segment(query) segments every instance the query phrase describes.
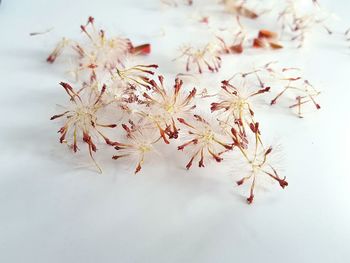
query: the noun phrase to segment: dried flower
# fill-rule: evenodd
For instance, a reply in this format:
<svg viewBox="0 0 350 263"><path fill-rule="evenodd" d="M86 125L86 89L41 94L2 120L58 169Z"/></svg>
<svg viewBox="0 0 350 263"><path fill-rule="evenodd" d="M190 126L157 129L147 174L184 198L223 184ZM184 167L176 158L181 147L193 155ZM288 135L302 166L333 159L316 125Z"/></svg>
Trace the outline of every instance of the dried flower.
<svg viewBox="0 0 350 263"><path fill-rule="evenodd" d="M211 112L221 111L226 116L225 118L227 122L231 119L234 121L240 120L241 123L247 116L251 118L254 116L254 112L251 106L250 100L254 97L263 94L270 91L270 87L265 87L260 79L257 71L251 71L253 72L239 73L234 75L231 79L222 81L221 91L218 97L220 101L211 103ZM256 77L259 82L259 89L253 91L247 88L247 77L250 76ZM239 82L239 87L231 83L234 80ZM248 82L248 86L252 84Z"/></svg>
<svg viewBox="0 0 350 263"><path fill-rule="evenodd" d="M273 149L272 147L265 149L262 144L257 139L254 150L249 151L238 145L237 146L241 152L243 157L244 157L245 165L247 165L247 175L242 178L236 182L238 186L242 185L250 180L250 187L249 196L246 201L250 204L254 201L254 192L255 188L258 183L259 179L266 176L278 182L281 187L284 188L289 185L285 177L281 178L278 174L275 168L269 163L269 158ZM252 131L256 133L258 131Z"/></svg>
<svg viewBox="0 0 350 263"><path fill-rule="evenodd" d="M179 146L178 145L178 150L183 150L186 148L191 148L191 157L189 162L187 163L186 168L189 169L197 158L200 159L198 163L199 167L204 167L206 157L207 158L212 158L217 162L221 162L223 158L220 156L225 152L232 149L234 147L225 141L225 136L218 131L214 130L213 126L204 119L198 115L194 115L194 119L188 123L186 120L180 118L177 120L187 128L188 137L187 142Z"/></svg>
<svg viewBox="0 0 350 263"><path fill-rule="evenodd" d="M332 32L324 23L328 18L329 15L322 10L319 5L317 1L312 1L313 5L311 12L305 13L305 9L301 10L300 6L298 6L296 2L291 0L288 0L284 9L279 13L278 21L281 23L282 31L288 33L292 34L291 41L297 41L299 48L303 46L307 33L316 25L320 25L326 30L328 34L332 34Z"/></svg>
<svg viewBox="0 0 350 263"><path fill-rule="evenodd" d="M73 72L81 86L79 90L64 82L60 83L70 98L70 106L63 113L52 116L52 120L62 118L65 122L59 131L61 143L67 143L74 152L78 152L78 141L86 143L91 158L100 172L101 170L94 158L99 141L114 147L117 153L111 158L117 160L125 158L133 165L135 174L140 172L144 164L152 154L157 153L157 146L167 144L173 139L180 141L177 149L189 153L189 160L185 168L190 169L195 161L199 167L204 167L209 160L222 161L224 156L235 156L237 152L248 173L240 172L237 185L249 184L248 204L253 202L256 188L261 178L270 178L284 188L288 185L285 177L280 177L271 157L275 150L271 147L265 148L261 133L261 123L255 120L256 101L274 92L270 105L275 104L290 94L296 100L288 107L297 109L298 116L302 117L305 104L313 104L318 110L320 106L315 100L320 93L305 79L299 73L298 69L277 66L271 62L250 71L236 73L230 78L222 81L219 93L213 94L204 88L198 95L195 87L188 89L179 76L195 76L189 73L179 73L172 86L168 86L161 75L156 71L157 65L130 61L137 55L145 55L151 52L151 44L134 46L128 38L108 36L104 30L95 28L94 17L89 17L86 24L80 27L84 37L82 41L62 39L46 60L52 64L65 49L70 48L72 53ZM236 15L238 26L216 30L216 39L199 48L189 45L181 48L181 54L177 59L183 59L186 64L186 71L208 72L218 72L221 66L221 54L241 53L247 48L263 48L278 49L282 48L281 37L275 32L265 29L251 32L240 23L242 16L252 19L259 17L264 11L258 8L262 1L244 0L221 0L227 11ZM302 43L306 33L315 24L323 25L324 19L317 11L305 14L299 11L293 1L287 0L287 5L278 18L284 33L291 34L292 39ZM216 116L209 122L203 116L194 113L199 99L215 97L210 105L211 113ZM116 128L118 124L119 129L114 129L117 140L112 140L102 132L104 128ZM183 2L192 6L193 0L160 0L174 6ZM102 118L112 117L112 124L103 124ZM312 0L313 8L320 9L318 0ZM208 16L201 16L201 23L208 23ZM347 41L350 41L350 29L344 33ZM210 16L210 26L215 23ZM205 26L206 30L211 27Z"/></svg>
<svg viewBox="0 0 350 263"><path fill-rule="evenodd" d="M69 133L72 137L72 141L69 146L73 149L73 152L77 152L78 148L78 135L88 145L89 155L101 173L101 169L96 162L93 156L93 152L96 152L97 148L93 140L94 137L101 137L109 146L114 144L99 130L102 128L115 128L117 124L103 124L98 121L98 112L107 105L101 100L105 94L106 86L104 85L99 93L95 92L95 89L89 89L84 87L78 91L75 91L72 86L67 83L61 82L60 84L69 96L71 104L70 108L66 111L60 114L52 116L51 120L64 117L66 118L66 123L57 131L61 134L60 143L68 143L66 138Z"/></svg>
<svg viewBox="0 0 350 263"><path fill-rule="evenodd" d="M297 113L300 118L302 118L302 108L305 104L310 103L314 105L316 109L320 109L321 107L316 101L315 99L320 93L309 81L298 75L292 74L294 75L287 75L287 73L291 73L299 70L294 68L290 68L274 69L271 63L264 65L264 69L276 80L279 80L280 85L284 88L271 100L270 104L272 105L276 104L279 99L288 91L293 91L294 96L296 102L289 106L289 108L297 108Z"/></svg>
<svg viewBox="0 0 350 263"><path fill-rule="evenodd" d="M190 71L192 66L195 66L200 74L203 72L203 68L207 68L211 72L218 72L221 65L221 59L218 48L215 44L210 43L202 48L195 48L191 46L184 46L181 50L181 55L176 59L182 58L186 58L186 72Z"/></svg>
<svg viewBox="0 0 350 263"><path fill-rule="evenodd" d="M142 55L150 53L150 44L146 44L135 47L128 38L118 37L108 37L106 33L103 29L96 29L94 22L94 18L90 16L88 19L86 24L80 26L82 32L87 40L82 42L71 40L64 38L60 41L54 50L47 59L48 62L53 63L66 47L71 47L75 55L72 59L73 63L73 69L71 70L77 78L80 72L87 70L89 71L93 70L93 74L96 75L96 71L109 73L114 70L119 66L122 66L126 59L127 55Z"/></svg>
<svg viewBox="0 0 350 263"><path fill-rule="evenodd" d="M122 158L129 158L130 160L135 159L136 161L136 167L134 173L139 173L145 161L145 157L149 154L155 151L154 146L161 138L153 127L145 122L142 118L136 123L130 120L129 121L129 125L125 124L121 125L127 134L127 142L123 143L114 143L115 148L118 152L118 154L111 157L115 160Z"/></svg>
<svg viewBox="0 0 350 263"><path fill-rule="evenodd" d="M182 91L183 81L178 78L176 80L172 91L164 87L164 78L158 75L159 85L153 80L150 81L151 88L149 92L144 92L143 95L144 98L143 103L147 106L148 110L140 113L154 123L165 143L169 143L168 139L176 139L178 136L178 118L183 118L189 115L195 107L194 100L196 93L196 89L194 88L186 94Z"/></svg>
<svg viewBox="0 0 350 263"><path fill-rule="evenodd" d="M225 40L226 37L221 36L217 36L218 41L219 41L218 45L221 46L220 51L227 54L234 53L239 54L243 52L244 48L244 44L247 38L247 34L245 29L242 25L240 21L240 17L238 16L237 15L236 19L238 27L232 32L228 29L229 37L229 41Z"/></svg>

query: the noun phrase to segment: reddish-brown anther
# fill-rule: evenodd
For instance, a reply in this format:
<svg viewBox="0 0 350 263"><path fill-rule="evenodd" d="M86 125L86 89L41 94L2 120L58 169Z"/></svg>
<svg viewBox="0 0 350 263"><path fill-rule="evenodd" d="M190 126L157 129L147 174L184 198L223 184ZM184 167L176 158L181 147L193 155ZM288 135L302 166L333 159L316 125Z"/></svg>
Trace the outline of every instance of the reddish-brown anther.
<svg viewBox="0 0 350 263"><path fill-rule="evenodd" d="M106 137L104 139L106 143L107 144L113 146L114 146L115 142L113 142L109 139Z"/></svg>
<svg viewBox="0 0 350 263"><path fill-rule="evenodd" d="M136 168L134 173L136 174L136 173L140 172L141 168L141 164L139 163Z"/></svg>
<svg viewBox="0 0 350 263"><path fill-rule="evenodd" d="M189 127L192 127L193 129L193 126L189 124L182 118L177 118L178 121L183 124Z"/></svg>
<svg viewBox="0 0 350 263"><path fill-rule="evenodd" d="M260 134L259 128L259 124L257 121L254 125L254 123L250 123L249 126L253 133L258 134Z"/></svg>
<svg viewBox="0 0 350 263"><path fill-rule="evenodd" d="M269 92L271 88L269 87L265 87L267 88L264 88L258 91L257 94L266 93L264 92Z"/></svg>
<svg viewBox="0 0 350 263"><path fill-rule="evenodd" d="M220 162L224 159L220 157L218 157L220 156L214 153L208 149L208 150L210 154L214 159L216 162Z"/></svg>
<svg viewBox="0 0 350 263"><path fill-rule="evenodd" d="M71 85L67 83L63 82L58 83L64 88L70 90L72 90L73 89Z"/></svg>
<svg viewBox="0 0 350 263"><path fill-rule="evenodd" d="M186 166L186 169L189 170L193 163L193 161L195 156L193 156L190 160Z"/></svg>
<svg viewBox="0 0 350 263"><path fill-rule="evenodd" d="M94 22L94 17L90 16L88 17L87 26L89 24L93 24Z"/></svg>
<svg viewBox="0 0 350 263"><path fill-rule="evenodd" d="M216 103L215 102L211 103L211 108L210 106L211 112L213 112L219 110L219 107L220 103Z"/></svg>
<svg viewBox="0 0 350 263"><path fill-rule="evenodd" d="M125 124L122 124L123 129L128 133L132 132L131 131L129 127Z"/></svg>
<svg viewBox="0 0 350 263"><path fill-rule="evenodd" d="M194 139L190 141L186 143L185 143L182 145L178 146L178 150L182 150L187 146L191 144L197 144L198 143L198 139Z"/></svg>
<svg viewBox="0 0 350 263"><path fill-rule="evenodd" d="M265 153L265 157L266 156L272 152L272 147L271 147L269 148L268 149Z"/></svg>
<svg viewBox="0 0 350 263"><path fill-rule="evenodd" d="M252 204L254 199L254 195L252 193L247 199L248 204Z"/></svg>
<svg viewBox="0 0 350 263"><path fill-rule="evenodd" d="M231 128L231 132L234 137L237 137L237 130L235 128Z"/></svg>
<svg viewBox="0 0 350 263"><path fill-rule="evenodd" d="M237 185L239 186L243 184L244 182L244 178L243 178L240 180L236 181Z"/></svg>
<svg viewBox="0 0 350 263"><path fill-rule="evenodd" d="M177 78L175 81L174 88L174 95L177 97L181 88L183 84L183 81Z"/></svg>
<svg viewBox="0 0 350 263"><path fill-rule="evenodd" d="M77 152L78 148L76 141L74 142L73 143L72 148L75 153Z"/></svg>
<svg viewBox="0 0 350 263"><path fill-rule="evenodd" d="M58 133L62 133L61 134L60 140L59 138L60 143L63 143L65 139L68 129L67 126L65 126L61 128L60 129L58 132Z"/></svg>
<svg viewBox="0 0 350 263"><path fill-rule="evenodd" d="M55 115L50 118L50 120L55 120L53 119L59 118L67 114L68 113L70 112L68 111L65 112L61 114Z"/></svg>
<svg viewBox="0 0 350 263"><path fill-rule="evenodd" d="M57 55L52 54L48 56L46 60L47 62L52 64L56 59L57 57Z"/></svg>
<svg viewBox="0 0 350 263"><path fill-rule="evenodd" d="M83 141L88 144L90 149L94 152L96 152L97 149L94 143L92 142L91 137L88 133L84 132L83 133Z"/></svg>
<svg viewBox="0 0 350 263"><path fill-rule="evenodd" d="M270 91L271 88L270 87L267 87L263 88L257 91L250 95L250 97L253 96L265 93Z"/></svg>
<svg viewBox="0 0 350 263"><path fill-rule="evenodd" d="M101 124L98 126L103 127L109 128L113 128L117 127L117 124Z"/></svg>
<svg viewBox="0 0 350 263"><path fill-rule="evenodd" d="M287 186L288 186L288 182L284 179L286 178L282 179L278 179L278 181L280 185L283 189Z"/></svg>
<svg viewBox="0 0 350 263"><path fill-rule="evenodd" d="M83 32L88 34L86 30L86 27L83 25L80 26L80 27Z"/></svg>

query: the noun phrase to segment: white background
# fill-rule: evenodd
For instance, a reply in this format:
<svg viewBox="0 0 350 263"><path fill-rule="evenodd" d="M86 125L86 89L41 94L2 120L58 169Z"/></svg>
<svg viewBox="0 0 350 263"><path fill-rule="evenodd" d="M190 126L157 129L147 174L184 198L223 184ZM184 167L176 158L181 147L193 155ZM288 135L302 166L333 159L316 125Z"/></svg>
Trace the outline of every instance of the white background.
<svg viewBox="0 0 350 263"><path fill-rule="evenodd" d="M110 160L110 156L96 155L104 170L103 175L98 175L85 155L72 156L66 148L58 143L57 124L48 120L57 110L56 103L64 103L66 96L56 83L67 78L60 65L47 65L44 60L61 36L78 37L79 27L89 15L95 16L97 24L105 26L112 35L120 33L139 43L152 42L153 53L148 59L159 64L162 72L172 76L183 70L183 64L171 61L177 54L176 48L181 44L196 39L196 14L201 6L172 8L161 6L157 0L91 1L4 0L0 7L0 253L0 262L238 262L350 262L350 220L349 137L350 53L342 36L315 38L302 49L256 55L255 59L267 62L277 59L290 66L302 67L306 76L322 91L320 111L311 113L301 120L282 108L264 109L261 117L265 137L273 141L275 137L283 146L283 174L288 178L289 186L283 191L276 184L257 192L255 202L251 207L245 203L245 192L236 187L228 165L209 164L206 170L195 168L189 172L182 169L187 160L180 153L169 150L145 166L142 174L133 176L127 165ZM320 1L326 7L343 19L337 23L340 32L350 25L349 15L350 5L348 0ZM207 76L210 81L217 82L233 74L244 59L251 59L249 54L224 58L223 71L218 75ZM52 27L53 31L45 35L30 37L29 32L45 30Z"/></svg>

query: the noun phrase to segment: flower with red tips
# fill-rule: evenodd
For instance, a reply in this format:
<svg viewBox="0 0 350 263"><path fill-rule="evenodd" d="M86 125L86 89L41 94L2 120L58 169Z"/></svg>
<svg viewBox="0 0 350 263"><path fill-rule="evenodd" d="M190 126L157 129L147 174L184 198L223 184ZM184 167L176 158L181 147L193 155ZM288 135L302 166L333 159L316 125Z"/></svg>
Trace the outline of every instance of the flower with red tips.
<svg viewBox="0 0 350 263"><path fill-rule="evenodd" d="M290 35L292 41L296 41L298 44L298 48L302 47L304 43L307 33L312 30L315 26L320 25L326 30L330 36L333 32L325 25L325 21L331 16L321 8L317 1L310 2L311 6L311 11L307 12L304 11L308 9L303 6L299 6L296 1L288 0L286 3L285 8L279 13L278 20L281 26L283 32Z"/></svg>
<svg viewBox="0 0 350 263"><path fill-rule="evenodd" d="M194 115L194 118L189 121L179 118L178 120L186 129L185 134L186 132L188 138L184 144L178 146L178 150L182 150L187 149L190 151L190 161L187 163L186 168L189 169L192 165L194 161L198 160L198 167L205 167L205 159L213 159L217 162L223 161L222 154L232 149L233 148L232 144L227 143L226 140L227 140L226 136L218 131L214 130L213 126L199 115Z"/></svg>
<svg viewBox="0 0 350 263"><path fill-rule="evenodd" d="M93 17L89 17L86 24L80 26L81 31L87 39L84 41L80 41L68 40L64 37L58 44L54 50L47 59L48 62L53 63L62 52L64 48L69 47L74 51L75 56L72 60L74 63L72 71L78 78L78 75L85 71L89 71L93 70L94 74L105 72L110 72L118 66L122 65L128 55L142 55L149 54L151 49L150 44L145 44L138 46L134 46L128 38L125 38L116 36L108 37L106 33L103 29L97 29L95 26Z"/></svg>
<svg viewBox="0 0 350 263"><path fill-rule="evenodd" d="M288 107L291 108L296 108L298 116L302 119L302 108L307 104L313 104L318 111L321 107L319 103L317 103L315 98L320 95L320 91L317 90L310 82L299 75L294 73L299 69L291 68L273 68L271 64L267 64L264 68L265 71L273 77L274 80L278 82L278 86L283 86L282 90L271 100L270 104L273 105L277 103L286 93L291 92L295 97L295 102Z"/></svg>
<svg viewBox="0 0 350 263"><path fill-rule="evenodd" d="M150 81L151 88L149 92L143 92L143 103L148 107L147 114L143 113L149 119L154 122L155 126L159 129L161 135L165 143L169 143L168 139L177 139L179 130L178 125L178 118L183 118L190 115L192 110L196 107L194 103L196 92L196 87L187 92L183 91L183 82L180 78L175 79L175 83L172 89L165 88L163 76L158 76L159 83L153 80Z"/></svg>
<svg viewBox="0 0 350 263"><path fill-rule="evenodd" d="M281 178L271 163L270 159L272 151L274 151L272 147L264 148L262 143L257 140L256 141L255 145L247 149L242 148L239 144L237 147L243 156L243 162L239 168L235 167L239 169L239 173L246 172L246 176L242 177L236 182L238 186L245 184L250 184L249 189L249 196L247 197L247 201L250 205L253 201L255 196L255 188L260 182L263 178L267 178L271 179L279 184L281 188L285 188L288 184L285 177ZM258 133L258 130L253 132Z"/></svg>
<svg viewBox="0 0 350 263"><path fill-rule="evenodd" d="M254 115L254 112L252 108L251 104L254 98L259 95L266 93L270 91L270 87L267 87L262 83L257 71L251 71L253 72L239 73L234 75L231 79L222 81L221 91L218 96L219 101L211 103L211 112L216 112L221 113L226 121L233 120L245 120L247 117L251 119ZM255 80L257 88L253 91L251 79L249 81L248 79L251 75Z"/></svg>
<svg viewBox="0 0 350 263"><path fill-rule="evenodd" d="M219 52L219 50L217 46L211 43L210 43L201 48L195 48L191 46L184 46L181 50L181 55L176 59L184 58L186 61L186 70L187 72L191 71L193 67L197 68L198 73L202 73L205 68L211 72L218 72L221 66L221 58Z"/></svg>
<svg viewBox="0 0 350 263"><path fill-rule="evenodd" d="M233 31L231 30L222 31L227 34L222 34L219 36L217 35L218 44L220 47L220 52L228 54L234 53L235 54L241 54L244 50L245 43L247 39L247 33L240 20L239 16L237 16L236 19L237 24L237 28L235 27Z"/></svg>
<svg viewBox="0 0 350 263"><path fill-rule="evenodd" d="M141 171L143 165L147 156L153 152L155 152L154 146L161 138L157 133L154 127L145 121L146 120L141 118L136 122L129 120L129 124L123 124L122 126L126 134L127 141L122 143L114 143L114 146L118 153L112 157L115 161L121 158L128 158L131 162L136 161L136 166L134 172L135 174Z"/></svg>
<svg viewBox="0 0 350 263"><path fill-rule="evenodd" d="M69 143L74 152L77 152L78 148L78 138L82 139L88 146L89 154L100 172L102 171L94 159L93 154L97 149L94 139L98 138L102 138L107 144L112 145L113 143L102 133L100 129L105 128L115 128L117 124L104 124L99 122L98 117L98 112L107 105L103 100L106 89L105 84L98 93L95 90L84 87L78 91L75 91L72 86L67 83L61 82L60 84L69 96L71 104L68 110L58 115L51 116L51 120L65 117L66 120L63 126L57 132L61 134L60 139L60 143ZM68 134L72 136L71 143L67 139Z"/></svg>

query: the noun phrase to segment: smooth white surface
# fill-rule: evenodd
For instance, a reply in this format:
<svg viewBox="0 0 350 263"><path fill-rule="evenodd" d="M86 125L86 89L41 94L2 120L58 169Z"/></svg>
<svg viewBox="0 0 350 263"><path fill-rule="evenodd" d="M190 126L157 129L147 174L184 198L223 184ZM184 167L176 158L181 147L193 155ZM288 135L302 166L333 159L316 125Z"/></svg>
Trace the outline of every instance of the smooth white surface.
<svg viewBox="0 0 350 263"><path fill-rule="evenodd" d="M133 176L123 165L103 156L97 156L104 169L104 175L98 175L84 156L71 156L64 146L59 145L57 134L58 125L48 120L56 112L55 103L64 103L66 97L56 83L66 78L60 65L47 65L44 60L60 36L76 37L79 33L78 26L90 15L95 16L97 24L105 26L111 34L121 33L140 43L151 42L154 50L148 61L160 63L161 71L173 76L183 70L182 65L170 61L177 55L176 49L181 43L191 41L197 29L192 9L184 8L174 9L160 6L158 0L102 1L49 1L31 0L25 1L5 0L0 7L0 113L0 262L87 262L334 262L350 262L350 208L349 149L350 145L349 106L350 84L349 80L350 56L342 37L326 38L307 45L304 49L258 55L252 58L267 62L277 58L291 66L302 67L307 78L317 83L322 92L321 102L322 110L311 114L302 120L282 109L264 110L260 117L268 140L278 139L284 148L284 173L290 182L288 188L282 192L275 184L257 193L255 205L249 206L244 202L243 192L236 188L227 168L211 163L206 170L195 168L189 173L182 169L186 159L179 153L169 150L147 167L141 176ZM239 69L240 61L253 59L248 55L225 58L223 71L218 75L207 76L209 81L215 83ZM344 19L339 25L342 31L350 22L346 17L350 10L349 1L320 1ZM30 32L44 30L54 26L53 32L43 36L29 37Z"/></svg>

